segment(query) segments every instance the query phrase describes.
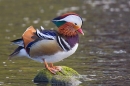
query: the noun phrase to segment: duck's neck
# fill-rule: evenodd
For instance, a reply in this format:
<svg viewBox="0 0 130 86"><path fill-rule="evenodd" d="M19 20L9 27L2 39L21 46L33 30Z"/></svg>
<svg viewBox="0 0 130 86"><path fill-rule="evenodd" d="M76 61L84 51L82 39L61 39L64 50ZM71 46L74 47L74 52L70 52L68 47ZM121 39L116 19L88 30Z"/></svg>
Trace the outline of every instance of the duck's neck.
<svg viewBox="0 0 130 86"><path fill-rule="evenodd" d="M79 42L79 38L78 34L74 36L64 36L64 37L66 41L70 46L71 48L75 46L75 44Z"/></svg>
<svg viewBox="0 0 130 86"><path fill-rule="evenodd" d="M70 46L71 48L74 47L75 44L79 42L79 38L78 33L77 33L75 28L73 27L75 27L74 24L68 22L62 25L58 28L58 32L66 41Z"/></svg>

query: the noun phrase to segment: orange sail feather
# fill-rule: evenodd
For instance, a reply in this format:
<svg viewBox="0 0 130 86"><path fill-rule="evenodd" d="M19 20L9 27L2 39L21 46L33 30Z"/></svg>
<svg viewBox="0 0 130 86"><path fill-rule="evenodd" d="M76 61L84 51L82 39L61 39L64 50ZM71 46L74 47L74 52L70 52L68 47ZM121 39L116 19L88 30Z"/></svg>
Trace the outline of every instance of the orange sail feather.
<svg viewBox="0 0 130 86"><path fill-rule="evenodd" d="M29 43L35 40L31 37L35 35L34 34L36 31L33 26L29 26L31 27L28 27L26 31L24 32L22 36L24 43L24 47L26 48Z"/></svg>

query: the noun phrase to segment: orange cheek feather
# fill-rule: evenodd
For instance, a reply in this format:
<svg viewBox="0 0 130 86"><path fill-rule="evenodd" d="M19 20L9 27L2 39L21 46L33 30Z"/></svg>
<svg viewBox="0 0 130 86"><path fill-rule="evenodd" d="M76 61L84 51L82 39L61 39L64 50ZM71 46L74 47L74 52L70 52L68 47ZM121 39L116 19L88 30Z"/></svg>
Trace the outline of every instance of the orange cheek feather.
<svg viewBox="0 0 130 86"><path fill-rule="evenodd" d="M78 33L76 33L76 28L74 24L68 22L63 25L59 27L58 32L63 35L66 36L74 36Z"/></svg>

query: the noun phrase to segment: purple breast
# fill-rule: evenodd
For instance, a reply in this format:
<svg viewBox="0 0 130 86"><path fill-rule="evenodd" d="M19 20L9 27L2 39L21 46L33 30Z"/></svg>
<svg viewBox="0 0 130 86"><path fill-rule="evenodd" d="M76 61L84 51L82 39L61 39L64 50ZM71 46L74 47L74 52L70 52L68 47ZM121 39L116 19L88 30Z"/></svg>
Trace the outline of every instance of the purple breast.
<svg viewBox="0 0 130 86"><path fill-rule="evenodd" d="M66 40L71 47L71 48L74 47L75 44L79 42L79 38L78 34L75 36L68 37L67 35Z"/></svg>

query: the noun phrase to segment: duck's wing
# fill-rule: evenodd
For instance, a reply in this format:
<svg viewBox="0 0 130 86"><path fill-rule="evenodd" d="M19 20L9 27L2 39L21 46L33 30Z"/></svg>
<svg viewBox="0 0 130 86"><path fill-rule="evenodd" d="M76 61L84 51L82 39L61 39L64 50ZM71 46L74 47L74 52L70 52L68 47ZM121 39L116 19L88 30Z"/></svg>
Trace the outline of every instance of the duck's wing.
<svg viewBox="0 0 130 86"><path fill-rule="evenodd" d="M33 26L30 26L30 28L29 26L23 34L21 38L11 41L12 43L18 45L18 48L16 50L15 49L13 53L9 55L9 59L10 58L17 55L18 53L19 55L19 52L23 49L27 50L25 52L29 49L27 48L30 48L31 45L37 41L43 39L52 39L55 37L51 38L49 37L52 37L48 35L51 35L46 33L48 32L49 34L49 31L44 31L44 29L41 25L40 31L37 29L36 31Z"/></svg>

